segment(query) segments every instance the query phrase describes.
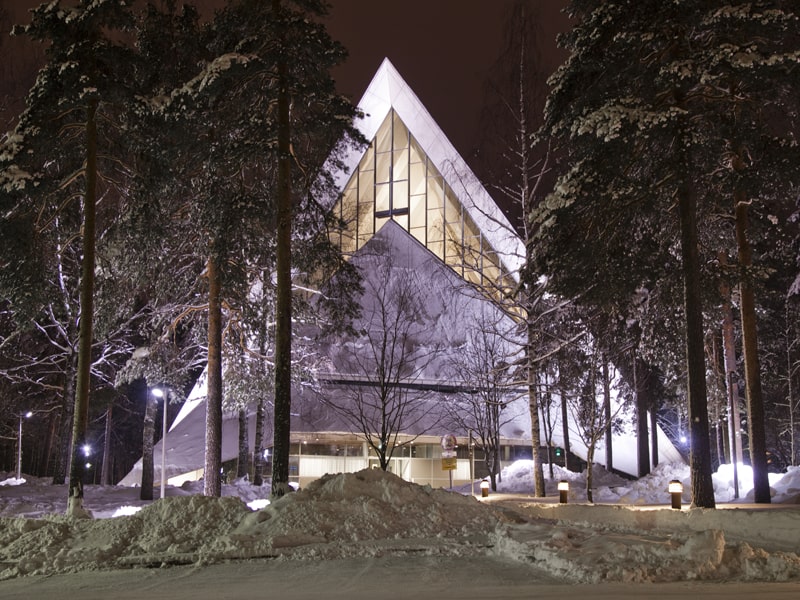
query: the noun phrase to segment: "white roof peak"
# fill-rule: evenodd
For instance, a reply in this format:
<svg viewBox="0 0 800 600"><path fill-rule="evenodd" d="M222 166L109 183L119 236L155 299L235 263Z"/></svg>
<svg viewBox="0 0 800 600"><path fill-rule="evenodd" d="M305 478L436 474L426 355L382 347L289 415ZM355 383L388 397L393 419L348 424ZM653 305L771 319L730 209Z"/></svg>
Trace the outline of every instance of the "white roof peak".
<svg viewBox="0 0 800 600"><path fill-rule="evenodd" d="M490 244L500 255L508 271L516 276L524 258L524 247L508 220L422 103L388 58L384 58L358 104L359 109L365 116L355 124L367 140L373 139L390 110L394 110L435 165ZM337 181L339 190L343 190L350 176L363 155L363 151L353 150L345 161L349 172L340 174Z"/></svg>

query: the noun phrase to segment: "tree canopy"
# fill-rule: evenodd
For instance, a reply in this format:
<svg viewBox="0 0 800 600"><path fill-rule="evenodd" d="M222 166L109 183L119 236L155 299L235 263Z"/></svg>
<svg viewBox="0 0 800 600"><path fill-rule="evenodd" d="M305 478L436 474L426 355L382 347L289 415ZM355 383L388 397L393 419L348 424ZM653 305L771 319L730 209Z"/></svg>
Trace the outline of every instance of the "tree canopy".
<svg viewBox="0 0 800 600"><path fill-rule="evenodd" d="M721 304L714 285L702 284L721 277L716 261L718 250L736 255L737 241L732 228L735 206L755 202L763 206L788 204L798 174L796 169L798 16L791 2L610 2L574 1L568 10L578 24L563 40L572 57L552 78L553 90L546 107L544 132L558 141L569 158L551 196L531 214L537 229L535 264L550 277L555 290L590 306L599 307L627 323L636 318L643 299L661 322L674 319L675 275L681 273L685 294L683 314L678 316L687 335L688 381L691 423L705 421L706 401L701 306L709 317L711 306ZM694 471L695 502L702 505L713 504L708 467L704 458ZM693 432L693 461L707 453L707 426ZM740 282L748 280L750 266L741 266ZM649 338L644 344L652 348L661 342Z"/></svg>

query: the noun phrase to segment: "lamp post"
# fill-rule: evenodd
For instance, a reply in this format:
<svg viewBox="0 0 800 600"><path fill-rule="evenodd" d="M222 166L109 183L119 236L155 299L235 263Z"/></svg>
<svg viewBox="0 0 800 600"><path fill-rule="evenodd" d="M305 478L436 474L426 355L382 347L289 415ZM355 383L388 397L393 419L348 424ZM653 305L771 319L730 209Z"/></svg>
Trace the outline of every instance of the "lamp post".
<svg viewBox="0 0 800 600"><path fill-rule="evenodd" d="M33 415L33 411L29 411L25 413L20 413L19 417L18 440L17 470L16 475L16 479L19 480L21 479L21 471L22 449L22 427L24 418L29 418Z"/></svg>
<svg viewBox="0 0 800 600"><path fill-rule="evenodd" d="M470 463L470 470L471 492L474 496L474 488L475 466L475 448L472 431L470 429L469 436L469 441Z"/></svg>
<svg viewBox="0 0 800 600"><path fill-rule="evenodd" d="M152 391L154 397L159 398L164 398L163 409L162 434L161 443L162 445L161 458L160 498L165 498L165 494L166 474L165 470L166 458L166 444L167 422L167 397L163 390L159 388L154 388Z"/></svg>

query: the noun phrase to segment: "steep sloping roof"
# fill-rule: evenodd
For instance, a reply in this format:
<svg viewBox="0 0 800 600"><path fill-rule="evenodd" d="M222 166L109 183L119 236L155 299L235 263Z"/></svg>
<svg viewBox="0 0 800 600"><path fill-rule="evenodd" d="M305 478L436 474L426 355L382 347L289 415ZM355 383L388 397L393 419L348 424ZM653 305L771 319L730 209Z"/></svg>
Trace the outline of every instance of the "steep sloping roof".
<svg viewBox="0 0 800 600"><path fill-rule="evenodd" d="M371 141L392 108L398 115L430 159L439 170L466 210L491 245L498 253L508 273L516 277L524 257L524 247L508 220L419 99L404 80L389 60L385 58L377 71L358 105L365 117L357 122L358 127L367 140ZM339 190L343 190L350 176L364 153L353 149L344 161L348 171L339 173L336 179Z"/></svg>
<svg viewBox="0 0 800 600"><path fill-rule="evenodd" d="M403 357L413 371L413 382L430 386L457 385L463 383L451 381L453 364L469 340L470 330L488 322L499 332L510 332L515 326L514 321L485 296L469 286L450 268L395 222L390 220L352 256L351 262L361 271L364 293L358 298L362 311L353 324L354 331L368 331L377 324L381 330L374 333L375 345L380 345L381 336L392 336L384 328L385 322L392 323L398 314L411 313L401 333L405 341ZM331 360L332 369L339 378L367 375L369 357L359 356L370 343L364 337L347 334L324 342L319 351ZM520 353L519 346L508 341L508 352ZM396 300L401 296L405 296L405 302ZM399 340L387 339L396 345Z"/></svg>

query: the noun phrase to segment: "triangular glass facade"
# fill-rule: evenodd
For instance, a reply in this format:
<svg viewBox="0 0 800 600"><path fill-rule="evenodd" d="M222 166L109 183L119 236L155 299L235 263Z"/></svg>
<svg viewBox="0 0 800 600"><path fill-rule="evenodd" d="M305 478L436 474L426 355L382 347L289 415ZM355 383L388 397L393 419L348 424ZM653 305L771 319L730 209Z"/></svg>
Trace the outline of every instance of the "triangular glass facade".
<svg viewBox="0 0 800 600"><path fill-rule="evenodd" d="M514 285L511 277L501 271L500 261L443 177L394 110L390 110L344 189L341 201L335 206L336 214L345 224L345 228L338 236L338 241L345 255L351 254L361 248L387 220L392 219L467 281L489 288L502 289Z"/></svg>

